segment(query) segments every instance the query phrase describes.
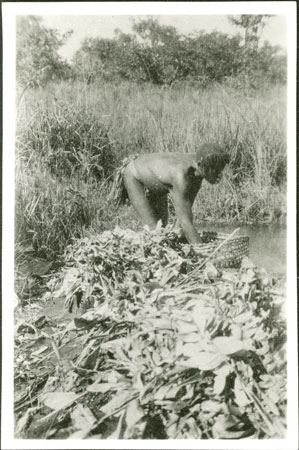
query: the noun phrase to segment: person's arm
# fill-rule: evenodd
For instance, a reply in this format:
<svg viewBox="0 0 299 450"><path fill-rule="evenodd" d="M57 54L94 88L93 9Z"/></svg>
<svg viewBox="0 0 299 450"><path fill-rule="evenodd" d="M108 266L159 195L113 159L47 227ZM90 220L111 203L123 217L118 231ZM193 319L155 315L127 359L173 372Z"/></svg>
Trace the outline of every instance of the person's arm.
<svg viewBox="0 0 299 450"><path fill-rule="evenodd" d="M192 207L192 202L190 198L186 192L185 193L184 183L180 183L173 187L173 199L176 212L177 218L184 233L189 243L194 244L202 242L200 236L195 229L193 224Z"/></svg>

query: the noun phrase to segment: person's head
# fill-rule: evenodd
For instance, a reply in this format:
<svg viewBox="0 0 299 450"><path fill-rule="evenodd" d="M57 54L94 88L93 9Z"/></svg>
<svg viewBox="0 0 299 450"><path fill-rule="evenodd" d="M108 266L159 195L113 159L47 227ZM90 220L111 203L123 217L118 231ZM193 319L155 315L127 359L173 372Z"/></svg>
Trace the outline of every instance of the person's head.
<svg viewBox="0 0 299 450"><path fill-rule="evenodd" d="M206 179L209 183L214 184L219 182L221 178L223 170L225 166L229 161L229 154L222 149L219 145L211 143L206 143L201 145L196 153L196 160L202 177Z"/></svg>

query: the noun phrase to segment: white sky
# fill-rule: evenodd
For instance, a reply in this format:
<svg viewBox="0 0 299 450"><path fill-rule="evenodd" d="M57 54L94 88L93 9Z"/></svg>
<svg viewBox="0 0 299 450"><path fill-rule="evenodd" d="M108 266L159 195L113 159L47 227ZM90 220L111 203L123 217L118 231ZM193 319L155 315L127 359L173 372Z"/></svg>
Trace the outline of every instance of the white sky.
<svg viewBox="0 0 299 450"><path fill-rule="evenodd" d="M68 40L65 46L61 48L60 54L69 60L79 47L82 40L87 37L93 37L112 38L114 35L114 30L117 28L126 33L130 33L133 19L150 17L148 16L132 15L43 15L44 25L51 28L55 28L62 33L73 29L73 34ZM197 31L203 30L210 32L214 30L230 34L235 34L241 31L238 28L231 25L226 15L161 15L151 16L157 18L160 24L174 26L181 34L188 34ZM278 45L284 48L287 48L287 24L286 17L282 15L277 15L270 18L262 33L262 40L268 40L271 45Z"/></svg>

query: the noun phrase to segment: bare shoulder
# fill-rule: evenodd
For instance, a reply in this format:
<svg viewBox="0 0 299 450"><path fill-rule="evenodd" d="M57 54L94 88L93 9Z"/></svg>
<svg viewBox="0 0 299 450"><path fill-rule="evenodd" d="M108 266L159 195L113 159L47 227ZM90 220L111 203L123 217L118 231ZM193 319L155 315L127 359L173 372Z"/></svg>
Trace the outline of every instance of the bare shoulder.
<svg viewBox="0 0 299 450"><path fill-rule="evenodd" d="M175 169L181 171L187 171L189 167L193 166L194 159L194 155L181 153L167 153L162 152L160 153L152 153L139 155L137 159L138 164L143 164L153 166L163 166L167 165L167 167Z"/></svg>
<svg viewBox="0 0 299 450"><path fill-rule="evenodd" d="M168 188L175 188L179 190L184 190L188 182L190 171L194 163L194 156L192 155L180 153L166 153L155 153L140 155L136 160L136 168L145 185L149 187L157 180L161 184Z"/></svg>

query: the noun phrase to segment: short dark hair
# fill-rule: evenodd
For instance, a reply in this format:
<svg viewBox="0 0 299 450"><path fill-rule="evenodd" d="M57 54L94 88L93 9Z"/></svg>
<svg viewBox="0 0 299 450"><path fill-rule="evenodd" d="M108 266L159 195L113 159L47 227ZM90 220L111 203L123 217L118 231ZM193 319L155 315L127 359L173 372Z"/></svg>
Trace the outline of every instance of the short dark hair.
<svg viewBox="0 0 299 450"><path fill-rule="evenodd" d="M196 153L196 158L203 168L204 169L208 169L213 167L214 170L219 171L223 170L226 164L228 164L230 159L229 155L220 145L212 143L203 143L198 149Z"/></svg>

